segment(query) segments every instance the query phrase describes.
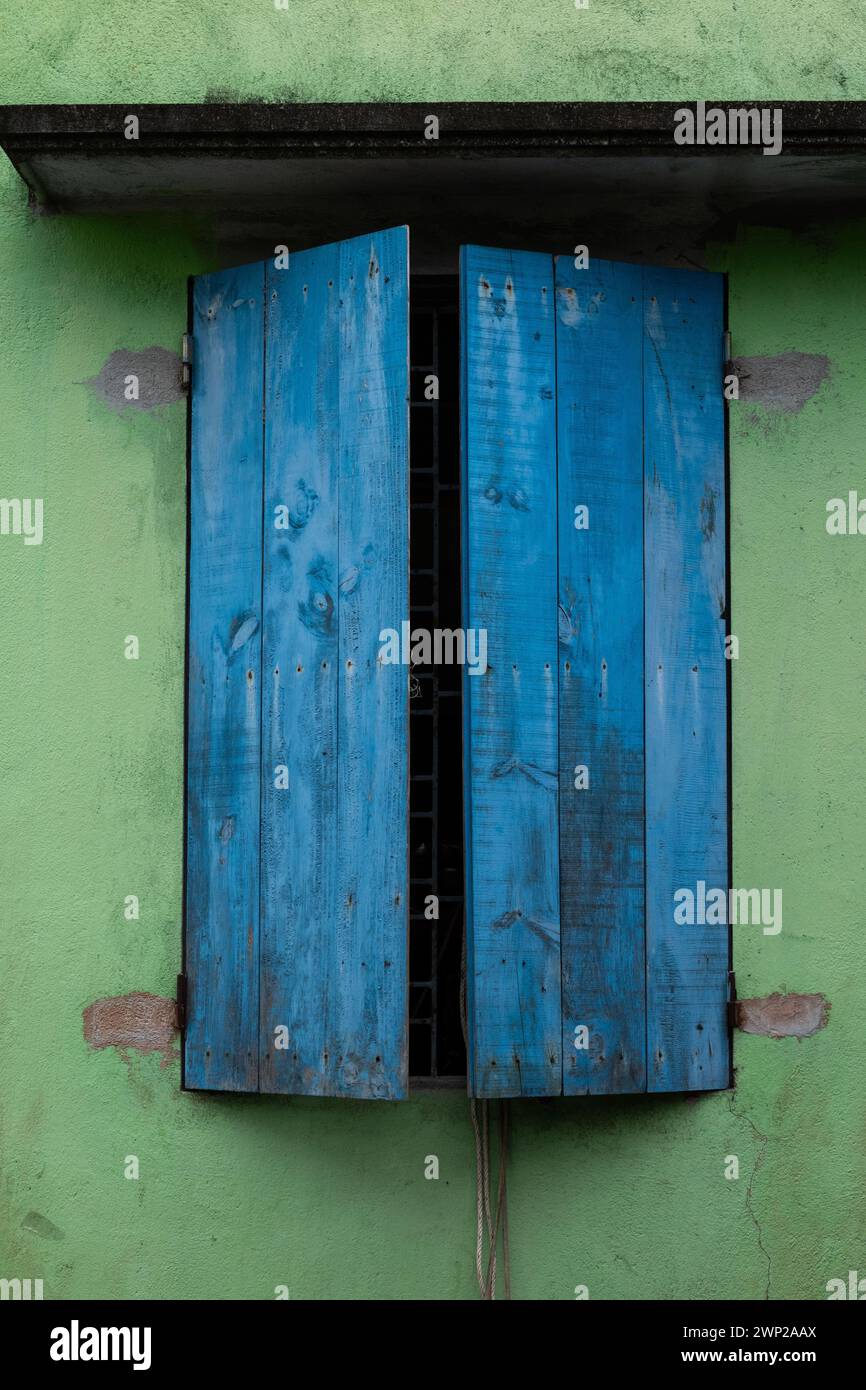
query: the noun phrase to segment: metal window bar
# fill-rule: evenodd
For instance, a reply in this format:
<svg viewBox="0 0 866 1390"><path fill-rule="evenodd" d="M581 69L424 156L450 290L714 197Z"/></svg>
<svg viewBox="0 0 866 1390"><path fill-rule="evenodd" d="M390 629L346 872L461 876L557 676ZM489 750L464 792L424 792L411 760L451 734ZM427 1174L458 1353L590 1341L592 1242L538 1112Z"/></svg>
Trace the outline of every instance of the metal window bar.
<svg viewBox="0 0 866 1390"><path fill-rule="evenodd" d="M459 986L463 923L461 672L458 666L417 666L411 667L410 734L410 1022L409 1067L411 1076L441 1080L465 1078L466 1060L459 1014ZM410 571L411 628L458 628L461 623L459 552L459 451L457 293L456 277L413 277L411 322ZM425 399L425 379L432 374L439 380L439 399ZM438 898L439 919L424 917L425 899L431 894Z"/></svg>

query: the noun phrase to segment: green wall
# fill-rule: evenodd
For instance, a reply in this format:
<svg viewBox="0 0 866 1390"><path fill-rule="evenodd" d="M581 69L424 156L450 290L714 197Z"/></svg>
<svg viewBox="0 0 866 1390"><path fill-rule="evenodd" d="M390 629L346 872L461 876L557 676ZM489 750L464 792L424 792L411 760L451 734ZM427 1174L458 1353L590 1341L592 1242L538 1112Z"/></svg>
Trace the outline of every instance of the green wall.
<svg viewBox="0 0 866 1390"><path fill-rule="evenodd" d="M0 92L5 102L201 101L215 97L312 101L501 100L776 99L854 99L866 95L866 29L859 0L729 0L589 0L588 9L575 10L574 0L288 0L289 10L276 11L272 0L111 0L110 6L95 0L5 0L7 47L0 61Z"/></svg>
<svg viewBox="0 0 866 1390"><path fill-rule="evenodd" d="M464 1096L428 1093L401 1105L182 1095L176 1062L86 1046L81 1014L95 998L141 990L170 996L179 962L182 717L185 406L112 412L86 385L116 348L177 347L185 322L185 277L211 263L205 229L160 222L32 215L13 170L0 168L0 495L45 498L45 539L41 548L0 536L0 893L2 929L0 1276L43 1277L46 1297L270 1298L281 1283L297 1298L474 1298L474 1151ZM865 1269L866 1111L860 1057L866 990L861 963L866 793L860 746L866 691L861 542L825 535L825 501L861 483L866 420L866 228L807 238L753 228L712 259L728 272L736 354L826 353L832 372L799 414L732 405L733 627L742 645L734 671L735 882L783 887L786 924L778 937L739 927L734 946L741 995L823 990L833 1004L828 1028L805 1040L736 1036L737 1092L703 1097L514 1104L510 1204L514 1297L568 1299L585 1283L592 1298L823 1298L827 1279ZM296 3L284 14L267 3L121 3L111 4L17 5L0 71L2 101L202 100L209 94L307 99L835 98L864 96L864 31L853 3L819 9L804 0L667 3L516 4ZM124 897L140 895L141 921L124 921ZM141 638L141 660L123 659L127 634ZM426 1155L439 1155L440 1180L424 1180ZM725 1157L739 1156L740 1180L724 1179ZM140 1180L124 1179L124 1159L139 1157Z"/></svg>

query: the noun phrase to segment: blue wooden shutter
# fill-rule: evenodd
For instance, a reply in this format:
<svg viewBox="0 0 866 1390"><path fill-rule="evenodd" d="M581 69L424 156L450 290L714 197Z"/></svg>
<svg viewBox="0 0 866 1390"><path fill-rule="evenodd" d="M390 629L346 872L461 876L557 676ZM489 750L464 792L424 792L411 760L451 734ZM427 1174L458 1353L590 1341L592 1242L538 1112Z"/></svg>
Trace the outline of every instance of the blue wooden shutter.
<svg viewBox="0 0 866 1390"><path fill-rule="evenodd" d="M595 1094L718 1088L728 1084L727 928L676 926L674 891L699 883L728 888L724 429L721 391L723 311L721 276L594 261L579 271L570 259L465 246L461 259L464 531L464 624L488 629L488 672L463 679L470 1092L477 1095Z"/></svg>
<svg viewBox="0 0 866 1390"><path fill-rule="evenodd" d="M401 228L291 255L285 270L272 261L195 280L190 520L187 863L185 1084L191 1088L390 1098L405 1095L407 1066L408 688L406 668L379 661L381 629L399 628L408 608L408 233Z"/></svg>

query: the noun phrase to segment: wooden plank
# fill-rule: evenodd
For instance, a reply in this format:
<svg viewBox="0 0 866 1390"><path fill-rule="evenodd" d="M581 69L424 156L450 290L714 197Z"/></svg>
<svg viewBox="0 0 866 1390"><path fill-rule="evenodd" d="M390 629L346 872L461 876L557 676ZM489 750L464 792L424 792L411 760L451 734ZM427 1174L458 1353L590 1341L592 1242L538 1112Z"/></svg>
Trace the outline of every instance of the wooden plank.
<svg viewBox="0 0 866 1390"><path fill-rule="evenodd" d="M571 256L556 261L559 557L559 605L560 873L562 932L563 1081L565 1094L602 1094L644 1091L646 1083L644 852L642 277L640 267L593 259L588 269L575 269Z"/></svg>
<svg viewBox="0 0 866 1390"><path fill-rule="evenodd" d="M262 803L261 1089L268 1092L326 1094L335 1089L335 924L337 916L338 469L340 430L339 385L340 328L339 245L330 245L291 255L288 267L279 269L267 262L267 346L265 446Z"/></svg>
<svg viewBox="0 0 866 1390"><path fill-rule="evenodd" d="M727 717L725 637L725 496L722 380L723 284L721 275L676 270L644 271L645 504L646 598L645 625L646 699L646 843L648 1090L663 1091L722 1088L728 1082L728 1036L726 1026L728 935L725 925L676 925L674 892L682 888L697 892L697 882L727 890L729 880L727 808Z"/></svg>
<svg viewBox="0 0 866 1390"><path fill-rule="evenodd" d="M342 303L339 366L338 632L339 636L337 874L332 1011L331 1093L362 1098L397 1099L405 1096L408 1076L408 668L381 662L380 632L399 628L409 612L408 450L409 388L408 228L400 227L341 243L338 287Z"/></svg>
<svg viewBox="0 0 866 1390"><path fill-rule="evenodd" d="M461 248L464 536L465 592L464 626L488 630L488 671L464 678L467 847L467 952L470 1094L483 1097L560 1094L562 1087L559 929L555 371L553 262L549 256L469 246Z"/></svg>
<svg viewBox="0 0 866 1390"><path fill-rule="evenodd" d="M408 684L406 667L380 664L379 632L408 616L408 233L401 228L292 255L287 270L268 269L268 353L266 399L265 671L268 679L263 711L262 1088L285 1093L395 1099L405 1095L407 1079L408 774ZM287 1046L276 1046L276 1031L282 1025Z"/></svg>
<svg viewBox="0 0 866 1390"><path fill-rule="evenodd" d="M195 278L193 300L195 359L191 412L187 785L186 967L189 994L184 1044L184 1081L190 1088L255 1092L258 1084L258 1017L260 680L262 529L263 266L253 265Z"/></svg>

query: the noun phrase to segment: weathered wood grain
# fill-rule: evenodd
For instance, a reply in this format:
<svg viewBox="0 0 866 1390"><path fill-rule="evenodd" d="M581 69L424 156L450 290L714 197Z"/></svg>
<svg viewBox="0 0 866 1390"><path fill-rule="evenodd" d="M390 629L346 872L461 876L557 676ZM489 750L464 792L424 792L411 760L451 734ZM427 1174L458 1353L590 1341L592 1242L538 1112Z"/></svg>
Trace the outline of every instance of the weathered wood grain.
<svg viewBox="0 0 866 1390"><path fill-rule="evenodd" d="M485 675L464 676L467 851L467 926L470 1094L489 1097L560 1094L562 1086L559 920L555 367L553 262L550 256L469 246L461 249L464 537L464 626L488 629L488 669Z"/></svg>
<svg viewBox="0 0 866 1390"><path fill-rule="evenodd" d="M330 245L291 255L288 268L266 267L267 339L265 450L262 799L261 1090L322 1095L333 1088L337 1051L334 1038L337 897L338 487L340 424L339 380L340 332L339 245ZM286 1047L276 1047L276 1029L286 1028ZM276 768L285 767L284 786L277 786Z"/></svg>
<svg viewBox="0 0 866 1390"><path fill-rule="evenodd" d="M399 627L409 612L409 403L408 228L400 227L341 243L338 281L340 296L339 407L338 632L339 652L336 905L334 963L331 985L332 1087L335 1094L386 1099L404 1097L408 1078L408 670L380 662L380 631Z"/></svg>
<svg viewBox="0 0 866 1390"><path fill-rule="evenodd" d="M379 663L379 633L408 615L408 241L405 227L292 255L287 270L268 269L268 350L266 404L265 700L263 718L262 1089L292 1093L393 1099L405 1095L407 1072L408 775L408 685L406 668ZM289 1046L274 1047L274 1030L284 1024ZM286 788L275 786L276 767L287 768ZM288 515L288 529L273 524Z"/></svg>
<svg viewBox="0 0 866 1390"><path fill-rule="evenodd" d="M674 924L675 889L728 885L721 277L596 263L588 273L541 255L465 247L461 253L464 626L488 629L488 673L463 679L470 1092L482 1096L710 1089L728 1084L727 927ZM285 272L262 264L197 278L194 289L195 368L191 448L185 1080L193 1088L397 1098L406 1093L408 720L406 668L381 663L379 634L408 616L408 242L403 228L293 255ZM589 791L573 788L576 765L589 767ZM574 1028L589 1027L590 1049L574 1048ZM589 528L574 528L576 505L589 508ZM273 1046L281 1024L289 1046Z"/></svg>
<svg viewBox="0 0 866 1390"><path fill-rule="evenodd" d="M729 1068L726 1011L728 934L726 926L676 925L674 894L679 887L695 891L698 880L726 890L728 882L725 618L725 495L722 381L723 283L721 275L675 270L646 270L644 277L645 498L646 842L648 1090L657 1091L713 1089L727 1085Z"/></svg>
<svg viewBox="0 0 866 1390"><path fill-rule="evenodd" d="M562 931L563 1083L565 1094L601 1094L643 1091L646 1084L644 880L643 457L642 384L642 268L593 258L588 269L575 269L571 256L556 260L557 424L558 449L560 878ZM576 767L586 768L575 788Z"/></svg>
<svg viewBox="0 0 866 1390"><path fill-rule="evenodd" d="M186 968L189 986L184 1044L185 1084L192 1089L255 1091L258 1083L260 724L260 676L262 549L262 409L264 268L260 264L198 277L194 286L195 385L191 405L187 805Z"/></svg>

